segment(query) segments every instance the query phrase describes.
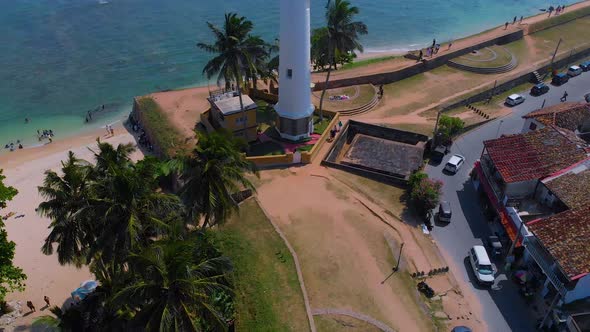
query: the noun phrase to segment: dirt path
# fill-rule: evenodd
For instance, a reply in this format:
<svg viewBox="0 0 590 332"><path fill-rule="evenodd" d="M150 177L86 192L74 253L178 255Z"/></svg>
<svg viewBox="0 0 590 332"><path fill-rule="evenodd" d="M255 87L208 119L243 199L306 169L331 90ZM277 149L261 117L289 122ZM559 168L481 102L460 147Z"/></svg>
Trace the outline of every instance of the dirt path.
<svg viewBox="0 0 590 332"><path fill-rule="evenodd" d="M352 311L348 310L337 309L329 308L323 308L319 309L313 309L313 315L342 315L352 317L370 324L376 327L385 332L394 332L394 330L384 323L373 318L369 316Z"/></svg>

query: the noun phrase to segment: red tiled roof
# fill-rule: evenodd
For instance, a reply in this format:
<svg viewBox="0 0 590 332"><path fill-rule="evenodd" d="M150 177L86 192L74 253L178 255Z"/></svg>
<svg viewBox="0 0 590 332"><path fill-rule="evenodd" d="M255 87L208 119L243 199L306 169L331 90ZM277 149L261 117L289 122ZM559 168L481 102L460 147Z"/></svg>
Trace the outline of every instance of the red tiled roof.
<svg viewBox="0 0 590 332"><path fill-rule="evenodd" d="M484 147L502 178L507 183L535 180L567 167L587 157L586 149L587 145L570 131L553 126L549 126L542 129L533 131L523 134L511 135L492 140L484 141Z"/></svg>
<svg viewBox="0 0 590 332"><path fill-rule="evenodd" d="M588 119L590 119L590 104L582 102L576 103L562 103L534 111L527 114L522 118L532 118L546 125L555 125L559 127L574 131Z"/></svg>
<svg viewBox="0 0 590 332"><path fill-rule="evenodd" d="M585 207L580 209L569 210L540 220L531 222L527 224L529 228L558 263L569 278L573 280L582 275L590 273L590 246L587 245L590 238L590 207Z"/></svg>
<svg viewBox="0 0 590 332"><path fill-rule="evenodd" d="M552 176L544 179L543 182L548 189L555 195L570 209L580 208L589 205L590 201L590 158L589 158L571 166L567 169L563 170Z"/></svg>

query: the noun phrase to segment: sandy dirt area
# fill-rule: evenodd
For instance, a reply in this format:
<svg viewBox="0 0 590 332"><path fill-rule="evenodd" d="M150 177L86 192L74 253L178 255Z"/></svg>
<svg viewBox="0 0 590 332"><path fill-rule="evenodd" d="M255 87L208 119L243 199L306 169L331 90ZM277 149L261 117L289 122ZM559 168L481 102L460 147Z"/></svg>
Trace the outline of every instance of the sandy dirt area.
<svg viewBox="0 0 590 332"><path fill-rule="evenodd" d="M7 300L21 300L26 311L25 301L32 301L36 307L37 311L16 321L14 328L18 330L29 330L33 318L50 313L45 308L43 296L49 296L52 305L62 305L70 297L70 293L78 287L81 282L93 278L87 268L76 269L72 266L60 266L56 256L47 256L41 253L41 247L46 236L49 232L48 228L50 221L37 215L35 209L42 200L37 191L37 186L42 184L45 170L51 169L57 171L60 166L60 162L66 158L68 149L74 151L78 157L92 161L92 153L89 149L95 145L94 140L103 132L95 132L96 136L90 133L70 139L55 142L41 148L24 150L0 156L0 167L4 169L5 183L16 188L19 192L13 201L9 202L7 208L1 211L3 215L14 211L16 215L25 214L23 218L16 219L12 217L5 221L9 239L16 243L16 249L14 261L15 265L21 267L27 275L26 288L24 292L9 294ZM103 141L116 145L120 143L135 143L133 136L120 127L114 137L101 137ZM142 153L138 151L133 155L134 160L142 158Z"/></svg>
<svg viewBox="0 0 590 332"><path fill-rule="evenodd" d="M153 93L149 95L158 103L173 125L187 138L194 139L194 130L196 125L200 118L201 114L209 109L210 105L206 98L209 96L209 87L197 87L186 89Z"/></svg>
<svg viewBox="0 0 590 332"><path fill-rule="evenodd" d="M436 250L429 239L410 226L382 217L385 213L383 209L366 199L354 189L332 177L330 170L314 165L284 170L264 171L258 185L258 197L264 207L286 235L297 253L302 267L303 276L310 299L311 310L329 308L350 310L376 319L399 331L419 331L432 330L434 326L433 314L415 289L415 282L409 274L414 271L442 267L443 263L437 254L427 250ZM485 329L478 318L477 304L470 304L464 299L460 288L451 277L440 277L445 280L434 287L437 293L456 289L459 299L444 309L449 316L470 318L463 320L452 319L449 324L461 323L481 330ZM396 258L385 237L394 238L396 243L404 242L404 254L402 260L404 271L395 274L383 284L381 283L391 271ZM429 244L432 249L423 249Z"/></svg>

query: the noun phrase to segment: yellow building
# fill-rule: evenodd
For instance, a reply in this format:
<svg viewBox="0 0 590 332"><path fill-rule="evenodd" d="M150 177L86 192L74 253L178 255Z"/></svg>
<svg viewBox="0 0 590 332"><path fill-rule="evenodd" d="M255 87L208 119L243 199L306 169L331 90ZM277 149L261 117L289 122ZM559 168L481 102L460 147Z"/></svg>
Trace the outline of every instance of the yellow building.
<svg viewBox="0 0 590 332"><path fill-rule="evenodd" d="M242 95L243 110L241 110L239 98L237 92L227 92L209 96L208 99L211 105L210 120L213 127L218 128L223 128L232 132L235 137L242 138L249 142L253 141L257 139L257 120L256 116L257 108L257 104L247 95Z"/></svg>

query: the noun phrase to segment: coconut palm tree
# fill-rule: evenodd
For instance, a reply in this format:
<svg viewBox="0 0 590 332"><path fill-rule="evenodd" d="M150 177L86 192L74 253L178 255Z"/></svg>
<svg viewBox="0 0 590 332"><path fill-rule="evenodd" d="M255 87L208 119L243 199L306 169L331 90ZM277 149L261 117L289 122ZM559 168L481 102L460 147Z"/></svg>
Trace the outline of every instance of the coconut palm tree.
<svg viewBox="0 0 590 332"><path fill-rule="evenodd" d="M54 253L53 243L57 243L57 252L59 264L73 264L78 267L87 263L86 259L89 248L93 243L96 224L92 221L94 214L90 201L92 167L86 161L76 158L75 154L70 151L67 160L62 162L62 176L51 170L46 171L43 185L38 187L38 191L45 200L38 206L38 213L51 219L50 230L41 251L48 256Z"/></svg>
<svg viewBox="0 0 590 332"><path fill-rule="evenodd" d="M242 141L233 137L230 133L219 131L208 134L198 134L198 143L192 155L170 162L170 168L178 173L183 184L179 193L186 207L190 222L197 222L199 217L203 217L202 227L204 228L218 224L223 223L233 211L237 210L237 205L231 195L243 189L255 190L254 185L246 178L247 173L258 175L254 164L246 160L245 156L241 153Z"/></svg>
<svg viewBox="0 0 590 332"><path fill-rule="evenodd" d="M245 117L241 91L241 85L244 77L247 73L256 74L255 58L261 54L267 54L264 45L255 41L262 39L251 35L253 27L253 23L245 18L234 13L226 13L224 24L222 29L209 22L206 23L216 39L213 44L199 43L196 46L207 52L216 55L203 67L203 72L209 79L217 75L217 85L224 81L227 89L230 85L230 82L235 81L239 99L242 116ZM244 120L244 128L247 122Z"/></svg>
<svg viewBox="0 0 590 332"><path fill-rule="evenodd" d="M362 22L358 21L354 21L354 17L360 12L357 6L351 6L350 2L346 0L335 0L333 1L328 1L326 13L326 19L328 31L328 60L330 61L323 90L320 99L320 119L323 119L323 102L330 78L332 65L336 69L336 60L337 54L343 54L347 52L353 52L356 50L362 52L363 48L359 41L359 37L368 33L367 26Z"/></svg>
<svg viewBox="0 0 590 332"><path fill-rule="evenodd" d="M111 301L111 305L115 308L131 308L135 313L131 322L132 326L147 331L200 331L204 320L208 324L214 324L223 329L227 328L226 317L222 317L212 302L212 296L216 290L228 290L225 280L225 274L231 270L231 265L228 259L219 255L208 257L203 254L201 248L196 239L192 238L185 241L175 241L171 240L159 241L146 248L137 254L131 254L128 260L130 271L135 276L135 280L115 294Z"/></svg>

